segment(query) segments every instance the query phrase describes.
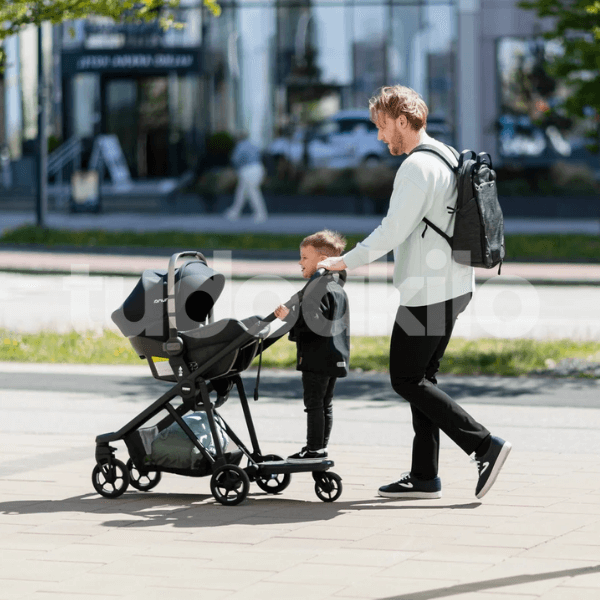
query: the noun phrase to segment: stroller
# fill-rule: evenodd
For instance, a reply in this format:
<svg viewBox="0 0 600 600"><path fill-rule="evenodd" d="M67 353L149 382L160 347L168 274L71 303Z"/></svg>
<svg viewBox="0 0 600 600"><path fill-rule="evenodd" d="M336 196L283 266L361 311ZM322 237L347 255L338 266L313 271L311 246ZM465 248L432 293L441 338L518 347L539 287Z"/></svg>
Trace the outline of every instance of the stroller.
<svg viewBox="0 0 600 600"><path fill-rule="evenodd" d="M264 318L253 316L240 321L233 319L213 320L213 306L224 288L225 277L208 267L205 257L199 252L187 251L172 255L167 272L147 269L122 306L112 314L112 319L140 357L147 360L154 378L174 384L170 389L118 431L97 436L92 482L96 492L107 498L120 497L130 485L140 491L149 491L159 484L162 472L195 477L210 476L210 489L215 499L223 505L236 505L245 500L252 480L263 491L274 495L290 485L292 472L312 472L316 495L325 502L335 501L342 493L341 477L329 470L335 462L325 459L300 464L287 462L277 455L262 453L253 423L249 404L240 374L248 368L255 357L282 336L267 339L274 313ZM251 443L250 450L216 411L227 401L234 386L240 399ZM156 460L156 442L175 429L193 451L193 460ZM130 454L126 465L115 457L116 448L109 444L123 440ZM302 300L300 292L285 304L290 307ZM227 439L231 440L238 448L226 453ZM164 416L154 426L148 423L164 411ZM198 426L194 432L191 416L206 434L199 435ZM177 268L178 260L183 257L194 257ZM239 466L245 457L248 466ZM179 397L180 404L173 403Z"/></svg>

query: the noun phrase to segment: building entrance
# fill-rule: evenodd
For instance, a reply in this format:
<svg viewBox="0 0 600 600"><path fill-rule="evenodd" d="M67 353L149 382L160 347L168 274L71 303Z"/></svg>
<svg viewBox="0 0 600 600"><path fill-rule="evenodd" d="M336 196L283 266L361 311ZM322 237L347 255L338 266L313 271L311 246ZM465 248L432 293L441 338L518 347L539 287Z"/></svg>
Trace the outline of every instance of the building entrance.
<svg viewBox="0 0 600 600"><path fill-rule="evenodd" d="M169 109L169 91L168 78L164 76L132 78L105 76L103 82L104 123L103 127L104 133L117 135L131 172L132 176L139 178L152 178L175 176L176 165L170 159L169 136L170 132Z"/></svg>

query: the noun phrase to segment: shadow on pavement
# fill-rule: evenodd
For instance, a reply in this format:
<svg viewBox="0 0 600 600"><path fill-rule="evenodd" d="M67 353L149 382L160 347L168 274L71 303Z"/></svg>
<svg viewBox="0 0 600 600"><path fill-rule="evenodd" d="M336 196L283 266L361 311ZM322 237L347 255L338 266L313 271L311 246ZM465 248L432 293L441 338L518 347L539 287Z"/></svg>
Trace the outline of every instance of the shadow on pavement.
<svg viewBox="0 0 600 600"><path fill-rule="evenodd" d="M221 506L210 494L195 494L127 493L116 499L111 500L102 498L95 494L87 494L59 500L35 500L13 501L0 503L0 514L21 515L63 513L61 512L95 514L100 516L119 515L119 520L102 522L100 526L115 528L124 527L137 529L168 526L176 528L198 528L217 527L233 523L253 525L280 525L329 520L352 511L378 511L412 509L425 510L472 510L481 506L480 502L449 504L429 504L406 500L396 500L375 497L371 500L327 502L287 499L283 496L258 492L249 494L245 501L239 505L231 507ZM133 518L129 521L125 515L129 515Z"/></svg>
<svg viewBox="0 0 600 600"><path fill-rule="evenodd" d="M526 574L456 585L447 587L383 598L380 600L433 600L461 594L466 594L480 591L484 591L509 586L524 584L553 579L600 573L600 565L590 566L535 574Z"/></svg>
<svg viewBox="0 0 600 600"><path fill-rule="evenodd" d="M580 406L599 407L598 396L600 385L599 380L569 378L464 376L440 375L439 386L454 399L463 403L552 406ZM114 375L72 374L66 377L62 374L45 373L34 377L29 373L16 373L3 379L2 390L54 391L72 393L89 393L112 397L125 398L134 402L152 402L168 390L171 384L155 380L151 377ZM376 373L353 373L349 377L337 379L335 401L355 400L372 402L372 408L385 407L404 401L392 390L388 374ZM262 370L259 391L261 400L272 402L293 400L302 401L302 386L300 373L294 370L286 371L276 371ZM250 372L242 376L247 395L251 399L257 374ZM235 400L235 392L231 399Z"/></svg>

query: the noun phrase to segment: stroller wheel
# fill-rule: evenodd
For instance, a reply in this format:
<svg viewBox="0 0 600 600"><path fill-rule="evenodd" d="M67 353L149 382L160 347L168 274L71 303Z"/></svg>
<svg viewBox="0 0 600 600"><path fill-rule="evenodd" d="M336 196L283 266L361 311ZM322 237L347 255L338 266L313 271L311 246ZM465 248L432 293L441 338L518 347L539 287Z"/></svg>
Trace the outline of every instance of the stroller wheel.
<svg viewBox="0 0 600 600"><path fill-rule="evenodd" d="M216 500L224 505L237 505L245 499L248 493L250 484L248 476L244 470L236 465L226 464L218 468L212 475L210 485L211 491Z"/></svg>
<svg viewBox="0 0 600 600"><path fill-rule="evenodd" d="M150 471L142 472L138 470L134 464L132 459L129 459L127 463L127 468L129 475L131 486L138 490L146 492L156 487L161 480L161 471Z"/></svg>
<svg viewBox="0 0 600 600"><path fill-rule="evenodd" d="M273 474L265 476L256 480L257 485L264 491L271 494L276 494L286 489L289 485L291 481L291 476L288 472L284 474ZM267 455L263 457L263 462L270 461L283 461L282 457L272 454L274 455Z"/></svg>
<svg viewBox="0 0 600 600"><path fill-rule="evenodd" d="M116 498L123 494L126 490L130 482L129 473L124 463L116 459L110 461L102 464L96 464L92 473L92 482L95 489L99 494L107 498Z"/></svg>
<svg viewBox="0 0 600 600"><path fill-rule="evenodd" d="M343 487L341 481L341 477L334 472L325 472L313 473L313 477L315 480L315 491L317 496L324 502L332 502L338 499L342 492Z"/></svg>

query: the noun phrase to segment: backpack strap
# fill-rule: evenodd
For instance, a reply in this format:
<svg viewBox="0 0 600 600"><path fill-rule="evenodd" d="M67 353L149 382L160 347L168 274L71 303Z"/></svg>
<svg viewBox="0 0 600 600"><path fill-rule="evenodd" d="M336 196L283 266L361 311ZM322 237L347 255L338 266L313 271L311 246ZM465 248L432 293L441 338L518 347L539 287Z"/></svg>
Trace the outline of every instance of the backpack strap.
<svg viewBox="0 0 600 600"><path fill-rule="evenodd" d="M428 219L425 217L421 220L424 222L441 236L446 239L446 240L452 249L452 245L453 247L452 237L449 236L443 231ZM425 231L424 231L422 235L422 237L424 237Z"/></svg>
<svg viewBox="0 0 600 600"><path fill-rule="evenodd" d="M452 166L448 159L447 159L437 147L427 144L422 144L413 149L410 154L421 151L431 153L437 155L448 167L457 176L459 168ZM453 239L437 226L428 219L424 217L422 220L424 222L447 241L451 248L453 247ZM460 154L455 149L447 145L446 146L452 153L458 161L460 158ZM423 232L422 237L424 237L426 229Z"/></svg>
<svg viewBox="0 0 600 600"><path fill-rule="evenodd" d="M419 151L428 152L437 155L448 167L453 173L457 174L458 170L458 167L453 166L440 150L436 147L432 145L426 144L422 144L413 149L409 155ZM446 147L455 155L458 161L460 154L455 150L449 146Z"/></svg>

